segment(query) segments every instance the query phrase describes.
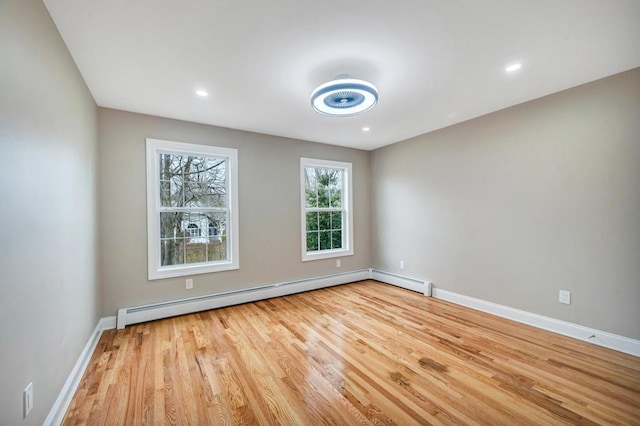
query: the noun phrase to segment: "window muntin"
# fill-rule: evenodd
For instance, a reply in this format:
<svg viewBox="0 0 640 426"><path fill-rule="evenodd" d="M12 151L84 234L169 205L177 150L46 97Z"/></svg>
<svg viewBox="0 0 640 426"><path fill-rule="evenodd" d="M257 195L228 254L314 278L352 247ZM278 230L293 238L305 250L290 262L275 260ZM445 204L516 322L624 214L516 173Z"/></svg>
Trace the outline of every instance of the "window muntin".
<svg viewBox="0 0 640 426"><path fill-rule="evenodd" d="M154 279L213 272L238 268L237 193L237 150L148 139L147 146L149 279Z"/></svg>
<svg viewBox="0 0 640 426"><path fill-rule="evenodd" d="M302 231L302 261L349 255L353 253L352 234L351 195L351 172L352 168L350 163L302 158L301 163Z"/></svg>

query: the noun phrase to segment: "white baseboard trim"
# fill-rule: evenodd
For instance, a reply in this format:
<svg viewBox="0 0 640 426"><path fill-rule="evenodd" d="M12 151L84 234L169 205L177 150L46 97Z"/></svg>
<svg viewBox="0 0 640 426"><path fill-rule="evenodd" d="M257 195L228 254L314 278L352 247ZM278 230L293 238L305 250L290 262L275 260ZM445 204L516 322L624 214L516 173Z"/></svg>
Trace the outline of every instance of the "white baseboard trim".
<svg viewBox="0 0 640 426"><path fill-rule="evenodd" d="M433 288L433 297L512 320L597 345L605 347L636 356L640 356L640 341L622 336L544 316L463 295L437 288Z"/></svg>
<svg viewBox="0 0 640 426"><path fill-rule="evenodd" d="M424 294L426 296L431 296L431 283L416 279L384 271L374 269L370 269L369 278L385 283Z"/></svg>
<svg viewBox="0 0 640 426"><path fill-rule="evenodd" d="M103 331L106 330L116 329L116 316L111 316L109 317L102 317L99 323Z"/></svg>
<svg viewBox="0 0 640 426"><path fill-rule="evenodd" d="M103 330L115 328L115 317L108 317L100 319L74 366L48 415L43 424L46 426L56 426L60 425L76 391L102 334Z"/></svg>
<svg viewBox="0 0 640 426"><path fill-rule="evenodd" d="M252 288L160 303L142 306L118 309L117 328L121 329L128 325L164 318L229 306L277 297L338 285L369 279L369 270L359 270L344 273L280 283Z"/></svg>

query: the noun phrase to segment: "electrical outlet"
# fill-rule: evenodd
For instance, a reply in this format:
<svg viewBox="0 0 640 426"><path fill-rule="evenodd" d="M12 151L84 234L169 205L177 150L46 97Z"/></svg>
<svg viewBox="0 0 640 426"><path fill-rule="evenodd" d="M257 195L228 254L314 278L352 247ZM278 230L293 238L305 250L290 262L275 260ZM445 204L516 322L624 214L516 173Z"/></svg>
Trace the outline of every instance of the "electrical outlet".
<svg viewBox="0 0 640 426"><path fill-rule="evenodd" d="M193 289L193 279L186 279L186 288L187 290L192 289Z"/></svg>
<svg viewBox="0 0 640 426"><path fill-rule="evenodd" d="M339 268L341 267L341 259L337 259L336 262L336 267Z"/></svg>
<svg viewBox="0 0 640 426"><path fill-rule="evenodd" d="M33 384L32 382L28 384L28 386L24 389L23 394L23 416L26 418L30 411L32 410L33 406Z"/></svg>
<svg viewBox="0 0 640 426"><path fill-rule="evenodd" d="M405 262L406 261L402 260L400 262L400 269L405 269Z"/></svg>
<svg viewBox="0 0 640 426"><path fill-rule="evenodd" d="M565 304L570 304L571 302L571 292L566 290L560 290L559 293L559 302Z"/></svg>

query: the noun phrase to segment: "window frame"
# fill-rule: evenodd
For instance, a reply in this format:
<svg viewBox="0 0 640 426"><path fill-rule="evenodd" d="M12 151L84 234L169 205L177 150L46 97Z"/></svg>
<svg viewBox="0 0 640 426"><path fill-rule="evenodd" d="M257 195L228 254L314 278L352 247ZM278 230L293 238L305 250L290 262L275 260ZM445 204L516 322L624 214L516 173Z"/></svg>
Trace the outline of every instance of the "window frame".
<svg viewBox="0 0 640 426"><path fill-rule="evenodd" d="M354 255L353 220L352 163L319 159L300 157L300 186L301 190L300 194L301 220L301 253L303 262L324 259ZM342 178L342 197L343 221L342 225L343 247L339 249L321 250L311 252L307 251L307 239L306 241L307 229L306 214L308 210L306 206L305 175L305 167L327 168L342 170L343 174Z"/></svg>
<svg viewBox="0 0 640 426"><path fill-rule="evenodd" d="M238 204L238 149L146 138L147 216L148 277L152 280L226 271L239 269L239 227ZM160 199L160 189L159 160L162 153L182 155L194 155L220 157L227 159L227 202L228 214L226 231L229 257L226 261L205 262L201 263L161 266L160 221L161 204Z"/></svg>

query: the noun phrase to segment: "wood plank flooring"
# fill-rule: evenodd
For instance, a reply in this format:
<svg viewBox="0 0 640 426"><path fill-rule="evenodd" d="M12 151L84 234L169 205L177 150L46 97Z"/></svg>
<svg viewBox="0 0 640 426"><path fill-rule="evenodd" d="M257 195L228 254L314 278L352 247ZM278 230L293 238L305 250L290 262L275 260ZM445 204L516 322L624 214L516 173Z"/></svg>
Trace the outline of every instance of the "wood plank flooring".
<svg viewBox="0 0 640 426"><path fill-rule="evenodd" d="M65 418L63 425L209 425L260 424L264 425L453 424L519 425L594 424L640 425L640 358L605 349L374 281L362 282L142 324L104 333Z"/></svg>

